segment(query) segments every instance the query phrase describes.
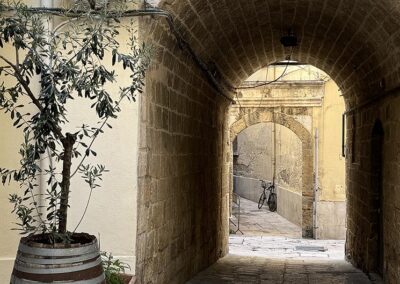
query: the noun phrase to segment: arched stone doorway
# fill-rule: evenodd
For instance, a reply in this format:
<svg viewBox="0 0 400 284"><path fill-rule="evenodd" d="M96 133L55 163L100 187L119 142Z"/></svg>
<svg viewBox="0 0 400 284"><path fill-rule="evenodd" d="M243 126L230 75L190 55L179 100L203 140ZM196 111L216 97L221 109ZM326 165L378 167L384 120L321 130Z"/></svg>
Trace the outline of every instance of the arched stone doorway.
<svg viewBox="0 0 400 284"><path fill-rule="evenodd" d="M315 66L325 71L339 86L343 93L347 109L356 116L355 124L348 128L348 141L354 138L356 154L349 153L348 157L357 156L355 162L347 161L346 176L348 195L348 228L346 253L358 267L367 262L365 233L371 224L363 213L367 175L366 166L359 161L369 160L369 151L364 150L370 139L371 121L376 119L378 111L387 114L381 117L384 127L390 122L397 126L399 122L399 67L398 55L400 40L397 31L400 24L400 9L396 1L311 1L307 0L289 1L198 0L184 1L150 1L169 12L177 30L186 41L177 41L166 22L160 18L144 18L140 24L142 37L158 50L146 78L146 89L141 102L139 173L137 252L137 270L142 282L165 283L183 282L227 253L229 197L229 153L230 135L225 118L232 94L219 88L233 89L261 67L285 59L290 50L281 45L280 39L290 28L297 33L299 43L292 53L292 59ZM386 257L391 268L388 272L390 279L399 279L399 247L391 241ZM392 200L399 199L398 178L392 174L385 183L392 185ZM386 224L395 224L399 212L395 205L391 205L392 214ZM400 237L400 232L390 225L393 240ZM392 154L385 162L398 165L398 159ZM385 143L394 153L396 145ZM186 43L190 45L191 52L184 48ZM161 213L162 219L156 218Z"/></svg>
<svg viewBox="0 0 400 284"><path fill-rule="evenodd" d="M230 141L232 142L239 133L248 127L260 123L265 123L272 122L286 127L295 133L302 143L302 233L303 237L313 238L313 214L312 210L313 206L313 182L312 178L313 162L313 149L311 133L299 122L289 115L279 112L274 112L269 110L267 111L256 111L245 115L235 122L234 122L230 128ZM229 191L232 192L232 187Z"/></svg>

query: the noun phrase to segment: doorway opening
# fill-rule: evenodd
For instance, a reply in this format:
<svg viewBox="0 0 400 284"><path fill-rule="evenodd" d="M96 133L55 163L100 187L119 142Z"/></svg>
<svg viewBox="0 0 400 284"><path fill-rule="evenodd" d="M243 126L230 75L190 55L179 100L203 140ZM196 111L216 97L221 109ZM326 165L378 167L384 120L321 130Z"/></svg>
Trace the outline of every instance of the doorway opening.
<svg viewBox="0 0 400 284"><path fill-rule="evenodd" d="M342 127L341 118L345 108L344 101L337 85L326 73L310 65L286 64L282 63L263 68L248 78L242 85L236 99L237 103L230 109L230 127L232 147L231 182L232 201L230 222L231 242L235 242L234 238L246 237L281 238L307 242L293 247L294 253L299 253L296 249L308 251L313 250L319 253L329 251L330 255L344 260L344 242L346 231L345 161L342 155ZM267 205L258 210L257 204L262 192L261 180L269 182L275 181L277 196L277 212L270 212ZM308 239L325 240L322 242L308 243ZM235 249L235 243L230 248L231 254Z"/></svg>
<svg viewBox="0 0 400 284"><path fill-rule="evenodd" d="M384 134L383 127L380 121L376 121L372 131L371 148L371 181L372 201L373 204L372 209L372 239L374 243L372 246L372 255L369 259L375 259L374 270L383 276L384 272L384 232L383 191L383 152Z"/></svg>
<svg viewBox="0 0 400 284"><path fill-rule="evenodd" d="M233 142L233 189L234 201L239 199L241 212L237 230L244 235L257 236L281 236L295 238L301 238L302 234L301 226L302 218L302 143L295 133L286 127L272 122L256 124L248 127L236 136ZM268 187L274 184L276 195L280 197L276 202L276 209L271 203L267 205L269 194ZM266 199L261 198L263 181L266 183ZM238 202L233 202L234 217L239 209ZM234 231L235 222L231 221L231 231Z"/></svg>

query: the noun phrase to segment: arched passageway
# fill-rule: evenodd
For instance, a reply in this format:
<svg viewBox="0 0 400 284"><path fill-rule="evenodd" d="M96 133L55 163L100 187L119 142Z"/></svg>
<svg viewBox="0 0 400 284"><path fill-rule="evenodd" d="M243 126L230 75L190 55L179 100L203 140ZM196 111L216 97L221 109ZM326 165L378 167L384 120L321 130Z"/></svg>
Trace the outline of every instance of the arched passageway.
<svg viewBox="0 0 400 284"><path fill-rule="evenodd" d="M281 113L268 111L258 112L257 111L243 116L230 127L230 139L232 143L238 134L248 127L260 123L272 122L286 127L295 133L302 143L302 196L302 233L303 237L313 237L313 214L312 210L313 202L313 182L312 178L313 168L313 159L312 138L311 134L302 124L292 117L283 113ZM233 192L231 188L229 192Z"/></svg>
<svg viewBox="0 0 400 284"><path fill-rule="evenodd" d="M171 13L176 28L199 57L194 58L176 40L162 19L142 19L140 33L156 50L156 57L147 75L145 93L141 100L138 215L137 248L137 273L142 283L181 283L208 266L227 253L229 192L229 152L230 136L226 121L227 106L231 102L219 94L223 88L235 87L257 70L270 63L283 60L291 52L293 59L316 66L330 75L340 86L347 105L347 160L348 224L346 254L354 264L367 270L370 259L367 248L371 220L365 200L370 199L372 193L366 190L370 185L370 161L371 130L375 119L380 118L385 132L383 167L383 186L386 190L383 207L385 214L383 243L385 247L383 273L389 281L399 279L400 249L396 241L400 236L395 226L399 210L395 202L399 197L399 177L396 173L399 164L398 147L400 117L399 106L400 26L400 8L397 1L283 0L279 1L207 0L154 1L153 3ZM291 51L281 45L280 39L290 28L299 38L298 46Z"/></svg>

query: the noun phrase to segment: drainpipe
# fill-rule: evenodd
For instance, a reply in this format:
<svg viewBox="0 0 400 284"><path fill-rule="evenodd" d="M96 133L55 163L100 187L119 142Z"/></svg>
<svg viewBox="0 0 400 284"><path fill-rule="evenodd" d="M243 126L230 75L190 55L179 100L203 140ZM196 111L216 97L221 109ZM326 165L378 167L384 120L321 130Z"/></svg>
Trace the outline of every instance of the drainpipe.
<svg viewBox="0 0 400 284"><path fill-rule="evenodd" d="M318 188L319 190L318 183L318 173L319 169L318 158L319 160L318 152L319 146L318 148L319 137L318 128L315 128L315 139L314 146L315 144L314 163L314 189L313 200L313 221L314 239L318 239L317 231L318 227L317 216L317 207L319 198L318 197Z"/></svg>
<svg viewBox="0 0 400 284"><path fill-rule="evenodd" d="M274 108L273 115L273 181L272 181L274 186L275 185L276 177L277 157L276 159L276 133L277 129L276 128L275 115L276 113Z"/></svg>
<svg viewBox="0 0 400 284"><path fill-rule="evenodd" d="M343 113L342 116L342 157L345 158L346 156L346 143L345 139L346 133L346 113Z"/></svg>

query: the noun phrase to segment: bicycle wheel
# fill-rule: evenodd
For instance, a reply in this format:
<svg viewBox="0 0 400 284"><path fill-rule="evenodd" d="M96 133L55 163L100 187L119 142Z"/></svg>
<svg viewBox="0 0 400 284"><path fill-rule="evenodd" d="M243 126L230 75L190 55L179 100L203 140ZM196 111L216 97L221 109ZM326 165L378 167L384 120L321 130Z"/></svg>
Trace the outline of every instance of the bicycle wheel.
<svg viewBox="0 0 400 284"><path fill-rule="evenodd" d="M264 203L266 199L266 195L264 189L259 199L258 205L258 209L261 209L264 204Z"/></svg>
<svg viewBox="0 0 400 284"><path fill-rule="evenodd" d="M276 193L271 192L269 195L267 204L268 204L269 209L271 212L275 212L277 209L277 197Z"/></svg>

